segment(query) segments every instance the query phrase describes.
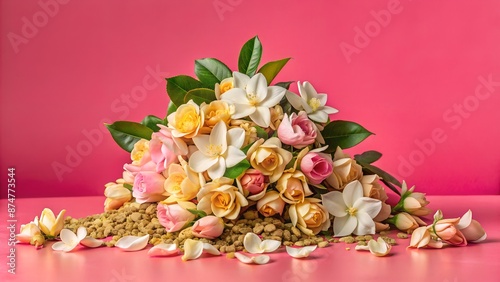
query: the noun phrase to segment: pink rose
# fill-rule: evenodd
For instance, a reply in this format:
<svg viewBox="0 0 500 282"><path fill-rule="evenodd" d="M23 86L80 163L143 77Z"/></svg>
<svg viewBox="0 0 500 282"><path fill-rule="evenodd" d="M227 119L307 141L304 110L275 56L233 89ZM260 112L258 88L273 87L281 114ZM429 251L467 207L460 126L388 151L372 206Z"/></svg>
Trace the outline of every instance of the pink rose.
<svg viewBox="0 0 500 282"><path fill-rule="evenodd" d="M159 131L152 134L152 138L149 145L149 148L152 161L156 164L156 172L160 173L164 171L170 164L178 161L177 155L174 148L175 143L171 136L170 131L163 129Z"/></svg>
<svg viewBox="0 0 500 282"><path fill-rule="evenodd" d="M239 181L240 181L245 196L251 195L255 195L261 193L266 187L265 179L264 175L260 171L253 169L248 169Z"/></svg>
<svg viewBox="0 0 500 282"><path fill-rule="evenodd" d="M139 172L144 171L148 171L155 172L156 170L156 164L152 161L150 161L140 166L132 164L124 164L124 170L129 173L133 176L135 177Z"/></svg>
<svg viewBox="0 0 500 282"><path fill-rule="evenodd" d="M215 216L206 216L202 218L195 222L192 228L192 234L197 237L203 238L214 239L218 237L223 233L224 229L224 223L222 219Z"/></svg>
<svg viewBox="0 0 500 282"><path fill-rule="evenodd" d="M168 205L159 203L157 206L157 216L159 221L161 225L165 227L167 232L173 232L181 230L185 225L195 219L195 215L188 211L187 209L196 209L196 205L190 202L179 202L178 204L174 204Z"/></svg>
<svg viewBox="0 0 500 282"><path fill-rule="evenodd" d="M302 111L298 114L292 113L289 117L286 113L280 125L277 130L279 139L285 144L291 145L297 149L301 149L313 143L317 137L317 128L313 122L308 118L306 112Z"/></svg>
<svg viewBox="0 0 500 282"><path fill-rule="evenodd" d="M165 199L167 197L163 194L167 193L164 188L165 177L161 174L157 173L153 171L141 171L136 174L133 187L133 195L138 203L153 202L157 202Z"/></svg>
<svg viewBox="0 0 500 282"><path fill-rule="evenodd" d="M333 163L332 159L328 157L324 154L312 152L310 152L303 157L300 166L301 170L307 178L311 184L319 184L329 176L333 173Z"/></svg>

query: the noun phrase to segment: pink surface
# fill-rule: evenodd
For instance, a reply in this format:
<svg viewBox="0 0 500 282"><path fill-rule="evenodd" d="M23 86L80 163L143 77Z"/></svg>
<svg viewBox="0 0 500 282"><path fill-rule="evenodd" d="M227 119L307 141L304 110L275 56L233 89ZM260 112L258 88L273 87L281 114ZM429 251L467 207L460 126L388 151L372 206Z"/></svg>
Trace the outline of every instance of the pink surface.
<svg viewBox="0 0 500 282"><path fill-rule="evenodd" d="M188 1L83 1L53 0L11 1L1 0L0 5L1 65L0 69L1 115L0 147L2 180L7 167L16 167L18 174L18 197L102 195L104 184L119 177L123 164L129 156L117 146L101 124L122 119L138 121L148 114L164 117L167 101L163 77L193 73L193 60L205 57L217 57L236 69L238 50L247 39L259 34L264 47L263 62L289 56L293 58L277 80L310 80L319 91L330 94L329 104L341 110L334 118L357 121L376 134L351 153L372 149L385 153L379 165L417 186L418 190L434 194L500 194L500 151L498 147L500 110L500 58L499 47L500 1L412 1L408 0L346 1L254 1L232 0Z"/></svg>
<svg viewBox="0 0 500 282"><path fill-rule="evenodd" d="M53 252L49 245L41 250L36 250L30 245L16 245L16 275L7 274L5 260L7 253L6 244L1 245L1 254L2 259L0 277L6 277L0 281L72 281L154 281L160 278L166 281L232 281L243 278L247 281L430 281L498 281L500 274L500 211L500 196L430 196L431 208L441 208L446 217L461 216L468 208L472 209L474 218L481 222L488 235L488 239L480 244L471 244L466 247L453 247L439 250L405 249L410 240L398 239L398 244L393 248L389 257L376 257L367 252L354 251L354 246L341 243L322 249L317 249L308 259L294 259L288 256L282 247L277 253L271 253L271 263L260 266L243 264L235 259L229 260L224 256L218 257L206 256L194 261L182 262L180 256L161 258L151 258L147 256L148 247L144 250L136 252L123 252L116 248L79 249L70 253ZM18 226L23 222L29 221L45 207L49 207L58 212L62 208L67 208L67 216L80 217L102 212L103 197L87 197L83 198L68 198L20 199L16 201ZM7 201L1 199L2 213L5 219L4 207ZM6 233L2 232L1 242L7 242ZM5 230L6 221L0 221L0 229ZM345 251L347 246L351 247L351 251Z"/></svg>

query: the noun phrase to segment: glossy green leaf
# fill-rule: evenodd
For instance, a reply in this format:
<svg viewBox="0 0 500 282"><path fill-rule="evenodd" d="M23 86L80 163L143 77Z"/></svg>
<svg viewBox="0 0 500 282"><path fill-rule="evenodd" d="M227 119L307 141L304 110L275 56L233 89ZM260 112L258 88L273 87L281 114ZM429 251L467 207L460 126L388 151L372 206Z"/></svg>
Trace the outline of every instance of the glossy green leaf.
<svg viewBox="0 0 500 282"><path fill-rule="evenodd" d="M142 124L153 130L155 132L159 131L161 129L156 125L159 124L163 124L164 126L164 120L160 118L153 115L148 115L141 121L141 125Z"/></svg>
<svg viewBox="0 0 500 282"><path fill-rule="evenodd" d="M265 77L267 81L268 85L270 85L273 79L274 79L284 66L290 59L291 58L287 58L276 61L268 62L260 68L258 72L263 74Z"/></svg>
<svg viewBox="0 0 500 282"><path fill-rule="evenodd" d="M205 212L201 210L191 209L187 209L189 212L200 218L207 216L206 212Z"/></svg>
<svg viewBox="0 0 500 282"><path fill-rule="evenodd" d="M239 72L243 73L251 77L255 74L261 59L262 53L262 46L260 41L257 36L256 36L245 43L242 48L240 52L238 63L238 68Z"/></svg>
<svg viewBox="0 0 500 282"><path fill-rule="evenodd" d="M133 122L123 121L118 121L111 124L105 124L117 144L126 151L131 152L133 148L135 143L141 139L145 139L150 140L153 130L142 124Z"/></svg>
<svg viewBox="0 0 500 282"><path fill-rule="evenodd" d="M231 179L235 179L243 173L249 168L250 168L250 164L247 159L245 159L243 160L234 166L229 168L226 168L226 170L223 176Z"/></svg>
<svg viewBox="0 0 500 282"><path fill-rule="evenodd" d="M322 132L325 143L329 146L327 152L334 152L338 146L344 149L352 147L360 143L369 136L373 134L360 125L356 123L348 121L337 120L327 124Z"/></svg>
<svg viewBox="0 0 500 282"><path fill-rule="evenodd" d="M193 89L200 88L204 85L199 81L189 76L183 75L173 77L165 79L167 80L166 89L171 101L178 107L184 103L184 98L187 92Z"/></svg>
<svg viewBox="0 0 500 282"><path fill-rule="evenodd" d="M400 193L398 189L391 185L387 185L387 183L386 182L394 184L400 187L401 187L401 183L393 176L381 169L373 165L366 163L357 161L362 167L364 171L365 174L376 174L383 179L382 181L393 191L397 194L400 195Z"/></svg>
<svg viewBox="0 0 500 282"><path fill-rule="evenodd" d="M359 162L362 162L370 164L376 161L382 157L382 155L380 152L374 151L367 151L363 153L358 155L354 155L354 159Z"/></svg>
<svg viewBox="0 0 500 282"><path fill-rule="evenodd" d="M295 81L288 81L286 82L279 82L275 84L275 86L279 86L284 88L288 90L289 90L290 85Z"/></svg>
<svg viewBox="0 0 500 282"><path fill-rule="evenodd" d="M232 76L232 72L225 64L218 60L214 58L204 58L206 59L195 60L195 74L203 84L203 86L210 89L214 89L215 84L220 82L224 79Z"/></svg>
<svg viewBox="0 0 500 282"><path fill-rule="evenodd" d="M216 100L216 98L214 90L209 89L205 88L198 88L189 91L186 94L184 101L186 104L189 100L193 100L196 104L200 105L204 102L208 104L209 103L215 100Z"/></svg>
<svg viewBox="0 0 500 282"><path fill-rule="evenodd" d="M256 132L258 137L261 138L265 139L266 141L268 138L268 134L264 129L259 126L255 126Z"/></svg>

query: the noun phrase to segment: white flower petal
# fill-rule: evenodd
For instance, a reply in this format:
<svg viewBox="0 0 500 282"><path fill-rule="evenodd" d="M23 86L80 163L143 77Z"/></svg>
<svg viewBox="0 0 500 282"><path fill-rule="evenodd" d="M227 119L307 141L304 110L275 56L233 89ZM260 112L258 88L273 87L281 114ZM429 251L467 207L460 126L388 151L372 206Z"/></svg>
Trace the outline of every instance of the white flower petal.
<svg viewBox="0 0 500 282"><path fill-rule="evenodd" d="M370 252L376 256L385 256L390 253L391 247L391 246L386 243L380 236L376 241L372 239L368 242L368 245Z"/></svg>
<svg viewBox="0 0 500 282"><path fill-rule="evenodd" d="M245 74L238 72L233 72L234 82L234 87L237 88L246 88L247 85L250 80L250 77Z"/></svg>
<svg viewBox="0 0 500 282"><path fill-rule="evenodd" d="M339 112L339 110L332 107L327 106L323 106L321 110L327 114L334 114Z"/></svg>
<svg viewBox="0 0 500 282"><path fill-rule="evenodd" d="M225 172L226 168L226 166L225 159L221 157L217 157L216 160L217 160L207 171L211 179L217 179L223 176Z"/></svg>
<svg viewBox="0 0 500 282"><path fill-rule="evenodd" d="M77 230L77 233L76 233L78 240L79 241L83 240L87 235L87 231L85 227L84 226L80 226Z"/></svg>
<svg viewBox="0 0 500 282"><path fill-rule="evenodd" d="M60 233L60 237L61 241L68 245L76 246L79 242L80 241L75 233L68 229L62 229Z"/></svg>
<svg viewBox="0 0 500 282"><path fill-rule="evenodd" d="M96 239L90 236L88 236L86 237L80 241L80 244L86 247L94 248L102 246L104 243L104 241Z"/></svg>
<svg viewBox="0 0 500 282"><path fill-rule="evenodd" d="M271 86L267 88L267 97L258 105L263 106L270 108L273 107L279 103L285 94L286 93L286 89L282 87L278 86Z"/></svg>
<svg viewBox="0 0 500 282"><path fill-rule="evenodd" d="M308 112L308 116L310 119L319 123L326 123L328 120L328 114L320 110L316 110L315 112L309 113Z"/></svg>
<svg viewBox="0 0 500 282"><path fill-rule="evenodd" d="M276 250L281 246L281 242L277 240L266 239L265 241L264 239L260 245L260 248L266 253L274 252Z"/></svg>
<svg viewBox="0 0 500 282"><path fill-rule="evenodd" d="M69 252L75 248L78 244L66 244L63 242L57 242L52 245L52 249L56 251L60 251Z"/></svg>
<svg viewBox="0 0 500 282"><path fill-rule="evenodd" d="M374 234L375 232L375 224L373 220L368 214L364 212L358 211L357 216L356 214L357 221L357 225L353 232L354 234L359 235Z"/></svg>
<svg viewBox="0 0 500 282"><path fill-rule="evenodd" d="M237 104L242 104L249 105L248 100L247 93L244 89L236 87L225 92L221 99L224 101L228 101L236 105Z"/></svg>
<svg viewBox="0 0 500 282"><path fill-rule="evenodd" d="M193 141L199 151L205 155L210 155L210 153L208 149L210 145L210 136L208 135L199 135L197 136L192 138Z"/></svg>
<svg viewBox="0 0 500 282"><path fill-rule="evenodd" d="M469 226L472 221L472 211L469 209L460 219L459 223L457 224L457 228L461 230Z"/></svg>
<svg viewBox="0 0 500 282"><path fill-rule="evenodd" d="M353 232L357 225L357 221L356 217L355 217L347 215L343 217L335 217L334 222L333 231L334 229L334 235L335 237L346 236L350 235Z"/></svg>
<svg viewBox="0 0 500 282"><path fill-rule="evenodd" d="M208 157L204 155L201 151L197 151L193 153L189 159L189 165L193 171L200 173L201 173L207 170L211 167L216 163L218 162L218 157Z"/></svg>
<svg viewBox="0 0 500 282"><path fill-rule="evenodd" d="M254 113L250 114L249 117L258 125L264 128L269 127L271 117L269 108L265 107L257 107L254 109L256 109Z"/></svg>
<svg viewBox="0 0 500 282"><path fill-rule="evenodd" d="M321 194L323 206L326 208L329 213L337 217L343 217L347 215L347 206L345 205L343 197L341 192L337 191L333 191L322 195Z"/></svg>
<svg viewBox="0 0 500 282"><path fill-rule="evenodd" d="M290 219L293 226L296 226L298 221L298 216L297 212L296 205L290 205L289 212Z"/></svg>
<svg viewBox="0 0 500 282"><path fill-rule="evenodd" d="M360 212L363 212L367 214L372 218L374 218L380 211L382 207L382 202L379 200L371 198L365 197L361 197L356 200L353 206L356 209Z"/></svg>
<svg viewBox="0 0 500 282"><path fill-rule="evenodd" d="M246 158L246 154L238 148L231 146L228 147L228 148L226 160L226 167L233 167L244 159Z"/></svg>
<svg viewBox="0 0 500 282"><path fill-rule="evenodd" d="M318 94L314 87L313 88L312 84L307 81L304 81L302 85L302 89L301 95L302 93L304 94L303 97L306 98L307 101L311 99L312 98L317 98Z"/></svg>
<svg viewBox="0 0 500 282"><path fill-rule="evenodd" d="M254 233L250 232L245 235L243 243L246 250L250 253L255 254L259 253L263 253L264 251L261 247L262 242L258 235Z"/></svg>
<svg viewBox="0 0 500 282"><path fill-rule="evenodd" d="M357 180L355 180L346 185L342 193L344 201L347 207L353 207L353 206L357 199L363 197L363 188L361 183Z"/></svg>
<svg viewBox="0 0 500 282"><path fill-rule="evenodd" d="M265 264L269 262L270 258L269 256L265 255L260 255L252 257L249 257L240 253L234 253L235 257L241 262L248 264L254 263L257 264Z"/></svg>
<svg viewBox="0 0 500 282"><path fill-rule="evenodd" d="M163 243L156 245L149 250L148 253L149 256L170 256L178 254L179 250L178 252L177 245L175 244L168 244Z"/></svg>
<svg viewBox="0 0 500 282"><path fill-rule="evenodd" d="M312 246L308 246L301 248L293 248L289 246L286 246L286 250L289 255L295 258L304 258L309 256L317 247L318 246L314 245Z"/></svg>
<svg viewBox="0 0 500 282"><path fill-rule="evenodd" d="M243 118L248 116L256 111L256 107L254 106L250 106L249 104L233 103L233 104L235 107L235 111L233 115L231 117L234 119L238 119Z"/></svg>
<svg viewBox="0 0 500 282"><path fill-rule="evenodd" d="M149 238L149 234L140 237L138 236L125 236L121 238L116 242L115 247L117 247L125 251L138 251L143 249L147 246Z"/></svg>
<svg viewBox="0 0 500 282"><path fill-rule="evenodd" d="M229 146L233 146L237 148L241 148L244 142L245 138L245 130L242 128L233 128L227 131L227 142Z"/></svg>
<svg viewBox="0 0 500 282"><path fill-rule="evenodd" d="M211 145L214 145L221 146L221 153L222 153L226 152L227 148L227 128L226 124L222 121L219 121L214 127L211 132L210 134L209 141Z"/></svg>
<svg viewBox="0 0 500 282"><path fill-rule="evenodd" d="M429 244L431 237L429 236L425 236L425 233L428 232L427 228L428 227L424 226L423 227L419 227L414 230L411 236L410 245L410 246L419 248L427 246Z"/></svg>
<svg viewBox="0 0 500 282"><path fill-rule="evenodd" d="M266 79L262 73L258 73L252 77L248 83L246 87L246 92L249 94L254 94L256 97L256 101L260 103L262 101L266 98L267 94L267 83Z"/></svg>
<svg viewBox="0 0 500 282"><path fill-rule="evenodd" d="M212 255L220 255L220 252L212 245L208 243L203 243L203 251Z"/></svg>
<svg viewBox="0 0 500 282"><path fill-rule="evenodd" d="M183 262L184 261L191 260L199 258L203 252L203 242L195 240L189 239L187 239L184 243L184 253L182 257Z"/></svg>
<svg viewBox="0 0 500 282"><path fill-rule="evenodd" d="M367 245L356 245L355 248L355 250L360 251L370 251L369 246Z"/></svg>
<svg viewBox="0 0 500 282"><path fill-rule="evenodd" d="M303 108L303 104L305 101L300 96L295 94L295 93L288 91L286 91L286 95L285 93L287 99L292 106L294 108L297 110L302 110Z"/></svg>

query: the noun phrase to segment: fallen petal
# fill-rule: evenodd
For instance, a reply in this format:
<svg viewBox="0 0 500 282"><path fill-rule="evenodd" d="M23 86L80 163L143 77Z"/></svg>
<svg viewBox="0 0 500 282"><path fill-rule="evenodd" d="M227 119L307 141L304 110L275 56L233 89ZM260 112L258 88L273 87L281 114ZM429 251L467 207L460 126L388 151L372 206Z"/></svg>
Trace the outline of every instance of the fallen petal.
<svg viewBox="0 0 500 282"><path fill-rule="evenodd" d="M178 254L177 244L168 244L162 243L153 247L148 251L148 255L151 256L170 256Z"/></svg>
<svg viewBox="0 0 500 282"><path fill-rule="evenodd" d="M87 235L87 231L85 227L84 226L80 226L77 230L77 233L76 234L79 241L83 240Z"/></svg>
<svg viewBox="0 0 500 282"><path fill-rule="evenodd" d="M77 244L70 245L66 244L63 242L57 242L52 245L52 249L56 251L60 251L69 252L74 249L77 245Z"/></svg>
<svg viewBox="0 0 500 282"><path fill-rule="evenodd" d="M293 248L289 246L286 246L286 250L289 255L295 258L304 258L309 256L317 247L318 246L314 245L312 246L308 246L301 248Z"/></svg>
<svg viewBox="0 0 500 282"><path fill-rule="evenodd" d="M281 246L281 242L277 240L274 240L268 239L261 242L260 247L263 251L264 252L272 252L276 250Z"/></svg>
<svg viewBox="0 0 500 282"><path fill-rule="evenodd" d="M372 239L368 242L368 245L370 252L376 256L386 256L390 251L392 247L392 246L388 244L380 237L376 241Z"/></svg>
<svg viewBox="0 0 500 282"><path fill-rule="evenodd" d="M360 251L368 251L370 250L368 245L356 245L355 250Z"/></svg>
<svg viewBox="0 0 500 282"><path fill-rule="evenodd" d="M183 262L184 261L196 259L200 257L203 251L203 247L204 247L202 242L190 239L187 239L184 244L184 253L182 257Z"/></svg>
<svg viewBox="0 0 500 282"><path fill-rule="evenodd" d="M141 237L135 236L125 236L121 238L116 242L115 246L125 251L138 251L143 249L147 246L149 239L149 234L148 234Z"/></svg>
<svg viewBox="0 0 500 282"><path fill-rule="evenodd" d="M203 251L213 255L220 255L220 252L212 245L208 243L203 243Z"/></svg>
<svg viewBox="0 0 500 282"><path fill-rule="evenodd" d="M101 240L99 240L94 238L90 236L88 236L86 237L80 241L80 244L85 246L88 247L93 248L102 246L105 243Z"/></svg>
<svg viewBox="0 0 500 282"><path fill-rule="evenodd" d="M251 263L260 264L265 264L269 262L270 258L269 256L265 255L260 255L252 257L246 256L240 253L234 253L235 257L241 262L248 264L253 264Z"/></svg>
<svg viewBox="0 0 500 282"><path fill-rule="evenodd" d="M243 243L246 250L250 253L256 254L259 253L263 253L264 251L265 250L261 249L261 244L262 242L258 235L250 232L245 235Z"/></svg>

